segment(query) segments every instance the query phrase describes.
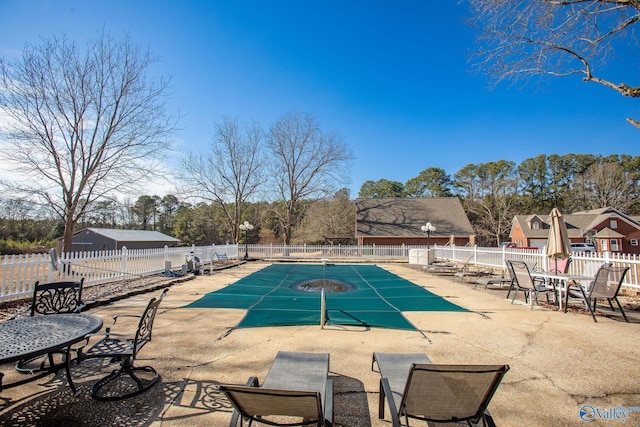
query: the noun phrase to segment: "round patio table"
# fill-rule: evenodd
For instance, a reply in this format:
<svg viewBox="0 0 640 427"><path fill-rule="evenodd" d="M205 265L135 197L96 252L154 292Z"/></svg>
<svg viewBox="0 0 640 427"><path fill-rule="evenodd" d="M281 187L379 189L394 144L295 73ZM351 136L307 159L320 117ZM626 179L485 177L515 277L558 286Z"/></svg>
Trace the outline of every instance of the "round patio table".
<svg viewBox="0 0 640 427"><path fill-rule="evenodd" d="M103 323L101 318L86 314L52 314L47 315L19 318L0 323L0 365L21 360L29 359L62 351L66 352L64 364L69 385L75 395L76 390L71 377L70 366L70 346L85 339L86 335L99 331ZM0 389L17 386L55 372L59 369L62 365L52 365L43 372L26 379L3 385L0 378Z"/></svg>

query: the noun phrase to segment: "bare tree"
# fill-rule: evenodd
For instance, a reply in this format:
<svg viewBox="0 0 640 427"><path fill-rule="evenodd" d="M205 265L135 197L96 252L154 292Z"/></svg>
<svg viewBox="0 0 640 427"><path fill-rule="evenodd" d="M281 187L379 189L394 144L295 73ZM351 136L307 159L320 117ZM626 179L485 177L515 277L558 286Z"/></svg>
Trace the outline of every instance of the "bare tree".
<svg viewBox="0 0 640 427"><path fill-rule="evenodd" d="M516 212L515 200L517 193L517 182L515 163L509 161L501 160L496 162L491 162L477 165L469 164L463 168L454 175L454 184L463 200L463 205L482 244L490 244L494 242L497 246L510 229L513 216Z"/></svg>
<svg viewBox="0 0 640 427"><path fill-rule="evenodd" d="M585 198L591 209L610 206L625 211L635 203L635 198L628 197L632 192L627 174L621 165L617 163L606 162L592 165L586 173L577 180L579 185L585 192Z"/></svg>
<svg viewBox="0 0 640 427"><path fill-rule="evenodd" d="M355 239L355 219L356 211L354 203L350 199L348 189L342 189L335 194L332 198L319 200L312 203L309 207L305 215L301 225L296 234L296 240L299 239L305 243L335 244L346 243L352 243Z"/></svg>
<svg viewBox="0 0 640 427"><path fill-rule="evenodd" d="M318 199L333 193L347 182L346 169L352 157L351 152L336 134L323 132L314 116L300 113L287 113L273 124L266 140L271 152L270 167L270 176L273 181L273 186L283 207L283 211L278 213L278 218L283 231L284 243L290 245L293 229L304 215L303 202Z"/></svg>
<svg viewBox="0 0 640 427"><path fill-rule="evenodd" d="M168 88L168 81L152 81L144 74L155 60L149 53L134 46L128 37L117 41L103 33L87 43L86 50L66 38L44 39L41 45L26 45L19 60L0 60L0 110L8 119L2 129L5 142L1 155L11 164L18 179L11 183L11 188L32 195L51 207L64 222L63 251L70 250L74 227L91 203L109 194L127 191L163 169L158 166L167 146L174 125L166 111L164 98Z"/></svg>
<svg viewBox="0 0 640 427"><path fill-rule="evenodd" d="M615 83L636 74L606 75L612 70L606 66L616 59L614 52L628 51L637 57L637 37L634 28L640 21L640 1L622 0L471 0L471 8L475 25L480 31L479 41L481 46L475 56L479 61L475 64L490 75L496 83L506 79L521 80L536 76L560 76L579 75L587 82L593 82L617 91L623 96L640 97L640 86L626 83ZM628 122L640 129L640 121L627 117Z"/></svg>
<svg viewBox="0 0 640 427"><path fill-rule="evenodd" d="M239 226L242 222L243 205L247 200L256 195L264 181L263 176L263 161L261 153L262 137L262 132L258 124L254 123L243 127L237 120L225 116L221 123L217 125L215 141L210 152L206 154L192 153L185 153L182 159L182 177L187 186L186 193L214 203L222 209L232 232L235 242L239 242L240 236Z"/></svg>

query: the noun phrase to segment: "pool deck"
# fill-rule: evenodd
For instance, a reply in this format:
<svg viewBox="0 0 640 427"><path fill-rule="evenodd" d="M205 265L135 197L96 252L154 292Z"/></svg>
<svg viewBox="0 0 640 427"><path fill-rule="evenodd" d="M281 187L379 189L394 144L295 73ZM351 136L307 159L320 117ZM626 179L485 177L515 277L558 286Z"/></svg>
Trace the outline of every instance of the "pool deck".
<svg viewBox="0 0 640 427"><path fill-rule="evenodd" d="M425 352L434 363L508 364L510 368L489 407L497 424L504 426L582 426L579 411L584 404L600 410L619 407L640 409L640 345L640 312L627 312L631 323L625 323L619 313L611 318L600 316L595 324L589 314L573 312L564 313L505 300L507 288L475 286L422 272L405 264L378 264L388 270L474 312L410 312L404 314L420 331L411 331L354 327L326 326L275 327L234 329L244 314L243 310L181 308L209 292L220 289L268 264L253 262L173 285L162 304L154 326L153 341L143 349L136 364L154 366L162 375L162 381L145 394L119 402L97 402L88 397L88 389L101 373L90 361L72 369L79 395L72 396L62 372L29 384L0 392L0 425L52 425L227 426L231 415L231 406L216 388L219 383L244 384L250 375L262 381L278 351L330 352L330 375L334 380L335 426L390 426L389 418L378 420L379 374L371 370L372 352ZM154 292L127 298L108 305L89 309L88 313L102 317L107 326L115 313L140 313ZM627 411L626 425L640 425L640 412ZM621 419L595 419L591 425L618 425ZM9 377L17 374L7 365L0 368Z"/></svg>

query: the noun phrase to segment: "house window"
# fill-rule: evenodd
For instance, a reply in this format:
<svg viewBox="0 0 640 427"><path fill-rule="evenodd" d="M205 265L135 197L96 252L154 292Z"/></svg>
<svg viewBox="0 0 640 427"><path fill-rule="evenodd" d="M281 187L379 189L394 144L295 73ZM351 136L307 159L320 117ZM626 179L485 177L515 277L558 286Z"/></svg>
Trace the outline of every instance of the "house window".
<svg viewBox="0 0 640 427"><path fill-rule="evenodd" d="M630 245L633 246L638 246L638 240L636 239L630 239Z"/></svg>
<svg viewBox="0 0 640 427"><path fill-rule="evenodd" d="M612 253L613 252L615 252L619 251L618 244L618 240L616 239L611 239L610 244Z"/></svg>
<svg viewBox="0 0 640 427"><path fill-rule="evenodd" d="M536 230L540 229L540 224L537 222L533 222L532 225L532 229Z"/></svg>
<svg viewBox="0 0 640 427"><path fill-rule="evenodd" d="M601 250L604 251L608 251L608 241L603 239L604 240L600 240L601 246Z"/></svg>
<svg viewBox="0 0 640 427"><path fill-rule="evenodd" d="M612 229L616 229L617 227L617 220L610 220L610 228Z"/></svg>

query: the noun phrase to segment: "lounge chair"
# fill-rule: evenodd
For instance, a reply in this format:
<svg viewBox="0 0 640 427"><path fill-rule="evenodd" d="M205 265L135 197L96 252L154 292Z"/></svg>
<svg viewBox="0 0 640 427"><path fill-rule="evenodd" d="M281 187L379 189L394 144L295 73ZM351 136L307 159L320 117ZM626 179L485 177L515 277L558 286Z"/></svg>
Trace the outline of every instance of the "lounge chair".
<svg viewBox="0 0 640 427"><path fill-rule="evenodd" d="M250 377L245 386L231 385L221 385L220 390L224 393L235 409L229 426L242 426L244 420L248 420L248 426L253 422L279 426L301 426L306 425L333 426L333 381L328 379L329 361L329 353L305 353L280 351L277 355L261 387L256 377ZM295 422L288 418L283 421L277 417L294 417L302 420Z"/></svg>
<svg viewBox="0 0 640 427"><path fill-rule="evenodd" d="M468 271L470 263L473 258L472 254L461 266L457 264L453 264L449 262L440 263L436 263L428 265L422 266L422 271L428 273L439 275L454 275L460 272Z"/></svg>
<svg viewBox="0 0 640 427"><path fill-rule="evenodd" d="M372 368L377 363L380 374L379 418L384 419L385 399L391 413L393 427L399 427L403 418L408 427L410 418L432 422L466 422L472 425L495 425L487 408L504 375L509 369L509 365L433 365L424 353L413 354L393 353L373 353Z"/></svg>
<svg viewBox="0 0 640 427"><path fill-rule="evenodd" d="M581 298L590 312L594 321L597 322L595 314L598 299L607 299L612 310L615 311L612 301L615 300L620 310L625 321L628 322L626 315L617 297L620 288L626 274L630 269L630 267L603 265L598 270L593 281L588 288L581 285L569 286L569 297ZM593 301L593 307L590 305ZM565 312L567 307L565 304Z"/></svg>

